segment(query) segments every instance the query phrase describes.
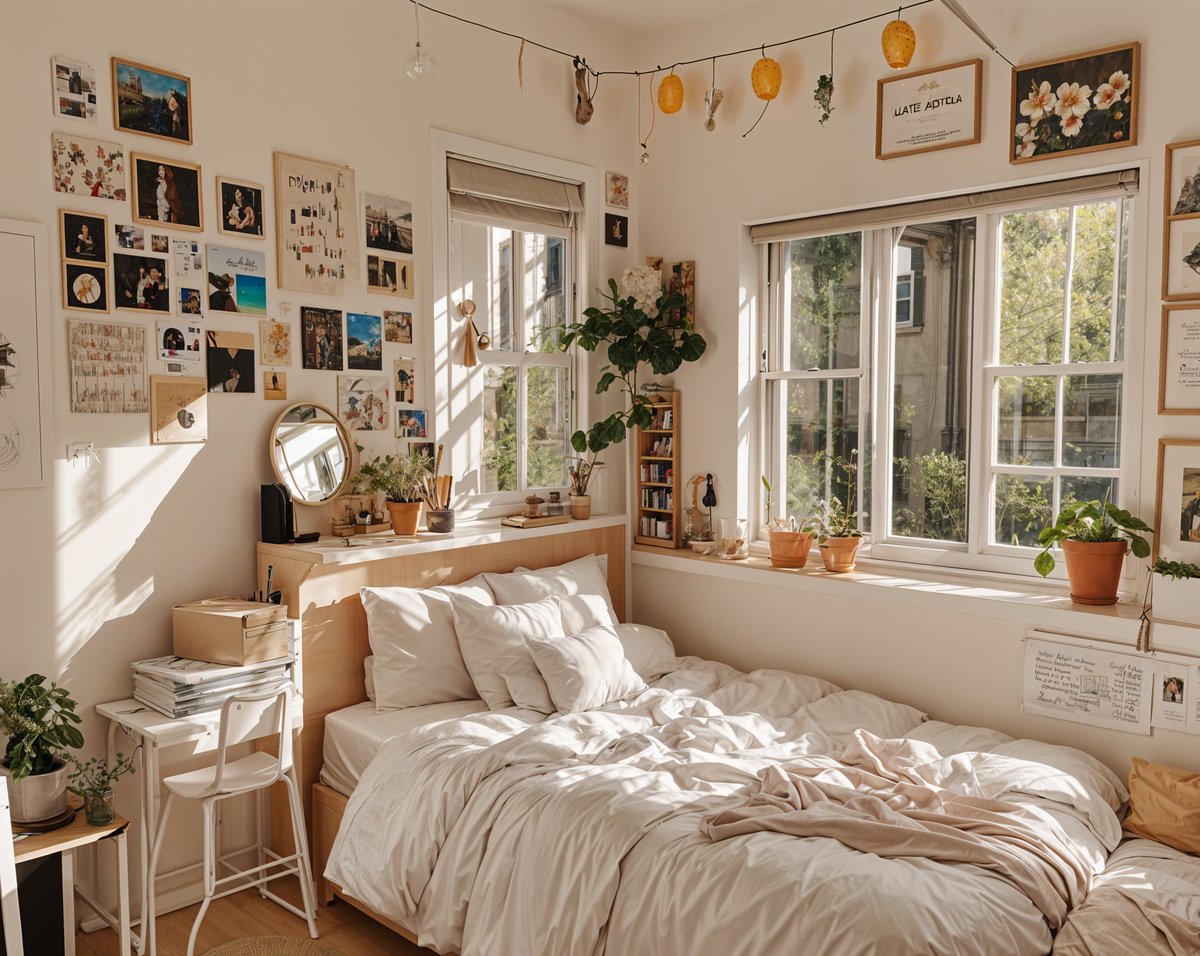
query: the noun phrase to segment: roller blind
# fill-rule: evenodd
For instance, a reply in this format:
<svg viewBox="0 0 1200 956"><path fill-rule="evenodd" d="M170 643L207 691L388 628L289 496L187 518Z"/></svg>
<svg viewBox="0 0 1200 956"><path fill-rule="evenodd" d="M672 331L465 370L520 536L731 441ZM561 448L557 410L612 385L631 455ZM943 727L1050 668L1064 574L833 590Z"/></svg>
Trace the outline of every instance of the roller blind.
<svg viewBox="0 0 1200 956"><path fill-rule="evenodd" d="M575 216L584 209L579 184L545 177L530 173L467 160L460 157L447 157L449 202L452 211L476 213L503 219L566 227L572 226Z"/></svg>
<svg viewBox="0 0 1200 956"><path fill-rule="evenodd" d="M985 212L990 209L1015 203L1034 203L1048 199L1080 200L1088 196L1118 189L1136 193L1139 183L1139 172L1136 168L1057 181L1036 183L966 194L786 220L751 226L751 242L760 243L793 239L811 235L829 235L934 217L948 218Z"/></svg>

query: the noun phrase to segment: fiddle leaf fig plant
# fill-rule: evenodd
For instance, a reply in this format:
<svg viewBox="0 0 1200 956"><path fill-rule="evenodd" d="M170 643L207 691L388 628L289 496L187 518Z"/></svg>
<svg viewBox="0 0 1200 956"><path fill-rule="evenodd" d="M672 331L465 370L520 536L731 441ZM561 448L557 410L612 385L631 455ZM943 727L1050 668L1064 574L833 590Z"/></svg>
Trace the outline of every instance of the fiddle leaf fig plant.
<svg viewBox="0 0 1200 956"><path fill-rule="evenodd" d="M1092 543L1117 541L1127 538L1134 556L1141 558L1149 557L1151 548L1142 534L1153 534L1153 529L1143 521L1106 499L1102 502L1097 500L1069 502L1060 512L1053 526L1045 528L1039 533L1038 542L1043 549L1034 559L1035 570L1044 577L1053 572L1056 562L1051 550L1055 545L1067 540Z"/></svg>

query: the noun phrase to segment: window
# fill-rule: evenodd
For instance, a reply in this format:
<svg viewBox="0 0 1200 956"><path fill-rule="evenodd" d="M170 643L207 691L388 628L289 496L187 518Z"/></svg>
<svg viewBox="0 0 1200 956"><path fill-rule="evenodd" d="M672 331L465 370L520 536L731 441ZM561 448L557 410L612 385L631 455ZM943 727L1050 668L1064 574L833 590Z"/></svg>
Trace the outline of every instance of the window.
<svg viewBox="0 0 1200 956"><path fill-rule="evenodd" d="M1114 181L1063 186L1056 196L1047 184L930 205L930 211L959 213L935 218L914 202L904 223L889 209L823 218L822 225L853 224L854 229L803 235L804 220L766 227L769 287L760 376L765 406L763 468L791 515L812 514L819 500L835 497L863 513L860 524L875 558L1029 573L1037 532L1070 500L1120 497L1122 471L1132 467L1122 451L1122 432L1131 394L1124 347L1131 219L1136 201L1126 170Z"/></svg>

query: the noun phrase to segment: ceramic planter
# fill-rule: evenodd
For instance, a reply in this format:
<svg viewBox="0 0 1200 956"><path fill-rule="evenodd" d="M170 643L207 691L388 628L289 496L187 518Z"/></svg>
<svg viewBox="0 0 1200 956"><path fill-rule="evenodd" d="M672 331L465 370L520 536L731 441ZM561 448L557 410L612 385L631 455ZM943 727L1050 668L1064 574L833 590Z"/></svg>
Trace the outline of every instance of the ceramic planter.
<svg viewBox="0 0 1200 956"><path fill-rule="evenodd" d="M1152 608L1154 621L1176 623L1192 626L1200 625L1200 578L1172 578L1158 574L1153 574Z"/></svg>
<svg viewBox="0 0 1200 956"><path fill-rule="evenodd" d="M801 568L805 566L810 552L813 532L782 530L772 530L768 531L770 546L770 559L772 566L782 568Z"/></svg>
<svg viewBox="0 0 1200 956"><path fill-rule="evenodd" d="M419 500L415 502L397 502L387 501L386 505L391 519L394 533L400 536L416 536L422 504Z"/></svg>
<svg viewBox="0 0 1200 956"><path fill-rule="evenodd" d="M54 769L49 773L26 776L16 781L6 766L0 764L0 772L6 777L9 796L12 822L27 824L50 819L63 813L67 807L67 794L68 774L66 764L56 760Z"/></svg>
<svg viewBox="0 0 1200 956"><path fill-rule="evenodd" d="M426 515L426 527L429 532L438 533L449 533L453 531L455 522L455 512L451 509L443 510L427 510Z"/></svg>
<svg viewBox="0 0 1200 956"><path fill-rule="evenodd" d="M591 495L569 495L571 511L571 518L578 520L584 520L590 518L591 514Z"/></svg>
<svg viewBox="0 0 1200 956"><path fill-rule="evenodd" d="M1070 597L1073 602L1086 605L1111 605L1117 603L1117 593L1125 556L1129 548L1128 541L1084 542L1067 539L1062 544L1070 586Z"/></svg>
<svg viewBox="0 0 1200 956"><path fill-rule="evenodd" d="M863 538L856 536L849 537L828 537L819 544L819 550L826 570L833 573L839 573L851 571L855 567L857 551Z"/></svg>

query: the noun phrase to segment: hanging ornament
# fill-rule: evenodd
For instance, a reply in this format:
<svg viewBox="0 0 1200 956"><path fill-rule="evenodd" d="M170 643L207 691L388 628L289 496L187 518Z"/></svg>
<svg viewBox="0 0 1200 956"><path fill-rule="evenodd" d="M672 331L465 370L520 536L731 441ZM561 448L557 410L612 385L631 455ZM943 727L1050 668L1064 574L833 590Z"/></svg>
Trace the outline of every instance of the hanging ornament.
<svg viewBox="0 0 1200 956"><path fill-rule="evenodd" d="M916 35L912 26L900 18L901 7L897 12L897 18L886 25L882 33L881 42L882 49L886 62L894 69L903 69L909 65L915 52L916 42Z"/></svg>
<svg viewBox="0 0 1200 956"><path fill-rule="evenodd" d="M714 131L716 127L714 116L724 97L724 91L715 87L715 73L716 57L712 61L712 84L705 94L705 105L707 116L703 127L710 132Z"/></svg>
<svg viewBox="0 0 1200 956"><path fill-rule="evenodd" d="M480 336L473 322L473 316L476 310L476 304L473 300L465 299L459 304L458 309L460 315L466 322L463 339L464 343L461 365L468 368L476 366L478 362L476 347Z"/></svg>
<svg viewBox="0 0 1200 956"><path fill-rule="evenodd" d="M823 125L828 121L833 110L832 101L834 90L834 37L837 30L831 31L830 68L829 73L820 75L814 94L814 100L818 107L823 111L819 119L819 123Z"/></svg>
<svg viewBox="0 0 1200 956"><path fill-rule="evenodd" d="M592 84L593 73L587 65L585 60L575 57L573 61L575 69L574 78L577 91L577 103L575 113L576 122L581 125L585 125L590 122L594 112L593 98L598 88L599 77L595 76Z"/></svg>
<svg viewBox="0 0 1200 956"><path fill-rule="evenodd" d="M781 88L782 74L781 67L777 61L765 55L765 45L761 50L762 54L761 58L755 62L751 72L751 85L756 96L765 101L762 112L750 129L743 134L743 138L749 135L757 126L763 117L770 103L778 94Z"/></svg>
<svg viewBox="0 0 1200 956"><path fill-rule="evenodd" d="M643 140L641 130L642 123L641 102L642 75L639 71L636 75L637 83L636 102L638 135L638 142L641 149L640 164L644 166L649 164L650 156L647 145L653 132L656 116L653 100L653 82L657 70L652 73L649 86L650 98L650 127Z"/></svg>
<svg viewBox="0 0 1200 956"><path fill-rule="evenodd" d="M523 93L523 57L525 50L525 41L522 37L520 44L517 61L517 69L519 86Z"/></svg>
<svg viewBox="0 0 1200 956"><path fill-rule="evenodd" d="M659 107L665 114L675 114L681 109L684 99L684 88L680 77L675 74L673 71L667 75L659 86L657 99Z"/></svg>
<svg viewBox="0 0 1200 956"><path fill-rule="evenodd" d="M416 25L416 38L414 55L404 63L404 69L407 76L415 81L423 82L431 80L437 75L437 62L430 54L423 52L420 36L419 19L420 3L414 3L414 13Z"/></svg>

